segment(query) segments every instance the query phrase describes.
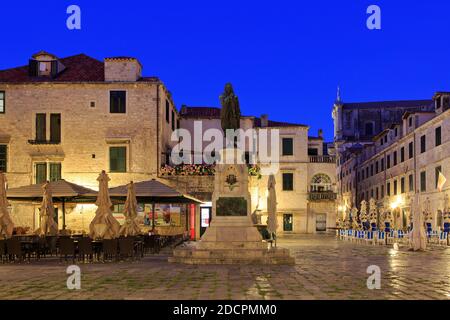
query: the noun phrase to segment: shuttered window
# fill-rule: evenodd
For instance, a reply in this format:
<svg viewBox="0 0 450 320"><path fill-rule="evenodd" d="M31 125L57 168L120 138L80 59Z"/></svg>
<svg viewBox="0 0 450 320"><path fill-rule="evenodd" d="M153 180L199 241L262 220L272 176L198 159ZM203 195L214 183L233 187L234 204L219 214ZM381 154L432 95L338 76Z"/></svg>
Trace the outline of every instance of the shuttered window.
<svg viewBox="0 0 450 320"><path fill-rule="evenodd" d="M46 140L46 114L36 114L36 141L41 142L45 142Z"/></svg>
<svg viewBox="0 0 450 320"><path fill-rule="evenodd" d="M126 113L126 92L124 91L110 91L110 113Z"/></svg>
<svg viewBox="0 0 450 320"><path fill-rule="evenodd" d="M285 156L292 156L293 154L293 139L291 138L283 138L282 141L282 155Z"/></svg>
<svg viewBox="0 0 450 320"><path fill-rule="evenodd" d="M47 180L47 164L45 163L36 163L35 166L35 180L36 184L40 184L46 182Z"/></svg>
<svg viewBox="0 0 450 320"><path fill-rule="evenodd" d="M59 114L51 114L50 119L50 141L53 143L60 143L61 141L61 115Z"/></svg>
<svg viewBox="0 0 450 320"><path fill-rule="evenodd" d="M49 165L50 177L50 181L57 181L61 180L61 163L50 163Z"/></svg>
<svg viewBox="0 0 450 320"><path fill-rule="evenodd" d="M294 190L293 181L293 173L283 173L282 177L283 179L283 191L292 191Z"/></svg>
<svg viewBox="0 0 450 320"><path fill-rule="evenodd" d="M7 172L7 145L0 145L0 171L3 172Z"/></svg>
<svg viewBox="0 0 450 320"><path fill-rule="evenodd" d="M110 147L110 172L126 172L126 147Z"/></svg>

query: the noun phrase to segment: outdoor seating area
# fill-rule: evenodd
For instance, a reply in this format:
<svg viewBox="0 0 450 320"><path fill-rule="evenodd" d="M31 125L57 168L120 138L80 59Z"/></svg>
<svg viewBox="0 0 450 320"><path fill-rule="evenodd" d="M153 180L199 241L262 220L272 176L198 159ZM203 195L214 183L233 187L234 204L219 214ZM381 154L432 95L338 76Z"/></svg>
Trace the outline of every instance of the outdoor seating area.
<svg viewBox="0 0 450 320"><path fill-rule="evenodd" d="M423 226L422 228L417 228L415 236L418 238L423 238L423 242L429 245L450 246L450 220L447 212L444 216L444 220L441 227L436 230L432 227L431 216L427 210L411 212L410 223L402 227L394 227L393 218L391 213L387 212L380 214L374 199L371 199L368 205L364 199L361 204L361 210L353 208L342 222L338 218L337 225L336 236L340 239L358 243L386 245L397 243L409 244L413 241L414 225ZM418 207L417 203L414 207Z"/></svg>
<svg viewBox="0 0 450 320"><path fill-rule="evenodd" d="M199 200L180 194L175 190L155 180L135 184L131 181L129 185L108 189L109 176L104 171L98 176L99 191L94 191L63 180L11 189L7 191L5 187L6 183L5 175L0 172L0 208L1 212L0 231L0 251L1 263L30 263L47 259L59 260L61 262L103 263L107 262L134 261L141 259L147 254L158 254L163 247L174 247L185 241L188 233L185 227L168 227L165 232L161 232L156 226L153 220L152 230L143 230L136 222L138 206L138 199L144 199L153 205L152 217L155 217L155 203L199 203ZM21 229L15 227L9 215L9 199L19 199L23 201L40 201L38 230L29 230L24 234L19 234L16 230ZM70 202L81 202L95 203L96 212L87 232L76 234L65 228L65 205ZM112 212L113 202L118 203L123 203L123 215L125 219L121 225ZM61 230L55 222L55 203L61 203L63 208L62 215L63 225Z"/></svg>
<svg viewBox="0 0 450 320"><path fill-rule="evenodd" d="M368 231L348 229L337 229L336 234L339 239L346 240L353 242L360 243L385 245L389 245L395 243L399 243L408 244L410 237L410 232L406 232L402 230L379 231ZM431 232L427 232L427 243L445 246L450 246L450 242L449 233L444 231L435 231Z"/></svg>
<svg viewBox="0 0 450 320"><path fill-rule="evenodd" d="M0 240L0 253L1 263L29 263L46 259L59 259L59 262L98 263L125 261L132 261L139 260L147 254L158 254L163 247L169 246L177 241L172 237L163 237L156 235L150 235L131 237L120 237L116 239L112 239L94 240L86 236L81 235L77 236L40 236L33 235L29 236L14 236L8 239Z"/></svg>

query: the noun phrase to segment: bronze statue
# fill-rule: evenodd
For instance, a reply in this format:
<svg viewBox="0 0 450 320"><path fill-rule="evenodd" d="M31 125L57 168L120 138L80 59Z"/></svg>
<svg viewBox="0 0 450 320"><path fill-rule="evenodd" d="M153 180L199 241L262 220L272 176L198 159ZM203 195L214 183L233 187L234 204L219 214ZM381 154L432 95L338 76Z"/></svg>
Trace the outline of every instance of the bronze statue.
<svg viewBox="0 0 450 320"><path fill-rule="evenodd" d="M221 106L222 106L221 113L221 125L224 132L228 129L236 130L240 128L240 119L241 115L238 97L234 93L233 88L231 83L226 83L225 88L223 95L220 96Z"/></svg>

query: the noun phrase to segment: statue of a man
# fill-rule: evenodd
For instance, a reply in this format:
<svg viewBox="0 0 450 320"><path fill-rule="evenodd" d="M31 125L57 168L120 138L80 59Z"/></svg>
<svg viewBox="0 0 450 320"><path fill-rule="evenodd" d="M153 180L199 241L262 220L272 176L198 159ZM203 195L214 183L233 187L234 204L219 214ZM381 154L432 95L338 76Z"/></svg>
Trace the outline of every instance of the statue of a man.
<svg viewBox="0 0 450 320"><path fill-rule="evenodd" d="M225 86L224 93L220 96L221 106L222 106L221 113L221 125L224 132L228 129L236 130L240 128L240 116L241 118L240 107L238 97L234 93L233 88L231 83L227 83Z"/></svg>

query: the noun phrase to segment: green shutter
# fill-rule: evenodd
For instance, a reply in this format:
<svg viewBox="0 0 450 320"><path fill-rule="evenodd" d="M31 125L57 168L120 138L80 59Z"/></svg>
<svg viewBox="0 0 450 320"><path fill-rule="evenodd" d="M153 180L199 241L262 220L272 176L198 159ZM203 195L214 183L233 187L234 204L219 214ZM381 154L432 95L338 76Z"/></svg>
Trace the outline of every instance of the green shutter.
<svg viewBox="0 0 450 320"><path fill-rule="evenodd" d="M126 147L111 147L110 150L110 171L113 172L126 172Z"/></svg>
<svg viewBox="0 0 450 320"><path fill-rule="evenodd" d="M46 182L47 178L47 164L45 163L38 163L35 165L36 171L36 177L35 175L36 180L36 184L40 184Z"/></svg>
<svg viewBox="0 0 450 320"><path fill-rule="evenodd" d="M59 114L51 114L50 119L50 141L53 143L60 143L61 141L61 115Z"/></svg>
<svg viewBox="0 0 450 320"><path fill-rule="evenodd" d="M39 142L45 142L46 140L46 114L36 114L36 140Z"/></svg>
<svg viewBox="0 0 450 320"><path fill-rule="evenodd" d="M61 163L50 163L50 181L57 181L61 180Z"/></svg>

